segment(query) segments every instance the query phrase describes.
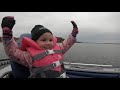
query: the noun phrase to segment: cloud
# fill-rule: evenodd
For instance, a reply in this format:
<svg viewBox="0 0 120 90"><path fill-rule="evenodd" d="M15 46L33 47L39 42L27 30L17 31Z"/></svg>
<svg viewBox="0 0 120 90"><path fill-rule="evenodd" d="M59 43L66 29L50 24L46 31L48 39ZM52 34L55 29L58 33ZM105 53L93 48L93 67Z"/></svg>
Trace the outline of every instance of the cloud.
<svg viewBox="0 0 120 90"><path fill-rule="evenodd" d="M6 16L11 15L15 17L16 21L16 25L15 25L13 30L14 36L18 36L17 37L22 33L30 32L33 27L37 24L41 24L43 25L52 31L56 35L61 35L61 37L65 37L69 34L71 33L72 29L72 24L69 22L72 20L74 20L77 24L79 28L79 32L80 31L77 38L80 40L90 41L94 40L95 41L101 41L105 39L110 35L111 37L111 41L113 38L113 40L115 39L114 36L115 35L116 39L119 39L120 33L120 12L0 12L0 22L1 22L3 17ZM2 31L0 28L0 35L2 35ZM113 33L113 35L108 34L110 33ZM116 32L118 34L115 34ZM102 37L102 38L99 37L103 36Z"/></svg>

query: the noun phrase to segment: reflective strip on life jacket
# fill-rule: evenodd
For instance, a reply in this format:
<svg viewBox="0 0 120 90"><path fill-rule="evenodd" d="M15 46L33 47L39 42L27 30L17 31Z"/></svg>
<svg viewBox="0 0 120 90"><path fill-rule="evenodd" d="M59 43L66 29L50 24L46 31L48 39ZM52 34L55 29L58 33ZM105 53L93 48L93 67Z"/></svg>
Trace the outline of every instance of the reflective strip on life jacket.
<svg viewBox="0 0 120 90"><path fill-rule="evenodd" d="M50 54L58 53L62 53L62 50L46 50L46 51L36 55L32 57L33 62L35 60L40 60L46 56Z"/></svg>

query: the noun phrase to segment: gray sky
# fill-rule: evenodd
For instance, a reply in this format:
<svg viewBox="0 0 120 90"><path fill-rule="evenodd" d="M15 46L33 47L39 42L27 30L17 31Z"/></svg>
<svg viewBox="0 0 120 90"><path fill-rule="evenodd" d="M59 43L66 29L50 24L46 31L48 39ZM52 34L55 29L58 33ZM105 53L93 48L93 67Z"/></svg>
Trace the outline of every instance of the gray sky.
<svg viewBox="0 0 120 90"><path fill-rule="evenodd" d="M16 23L13 29L13 35L17 37L21 35L19 34L25 33L29 33L33 27L37 24L40 24L51 30L55 36L59 36L65 38L71 33L72 29L72 23L71 25L70 21L73 20L77 23L79 29L79 33L77 37L77 40L83 42L112 42L116 43L116 42L120 43L120 12L0 12L0 22L1 22L3 17L5 16L9 16L11 15L15 17ZM0 27L0 36L2 36L2 31Z"/></svg>

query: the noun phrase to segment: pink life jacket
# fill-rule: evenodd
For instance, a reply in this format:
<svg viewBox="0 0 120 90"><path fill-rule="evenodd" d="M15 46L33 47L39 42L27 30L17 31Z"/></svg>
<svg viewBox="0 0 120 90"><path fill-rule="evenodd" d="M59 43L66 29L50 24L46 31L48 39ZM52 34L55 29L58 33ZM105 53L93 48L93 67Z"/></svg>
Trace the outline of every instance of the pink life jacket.
<svg viewBox="0 0 120 90"><path fill-rule="evenodd" d="M57 44L57 39L55 36L53 39L53 46L52 50L44 50L39 46L38 45L38 44L29 38L25 37L24 37L22 41L22 44L20 49L25 51L26 50L28 51L31 56L33 61L32 66L35 68L37 68L37 70L33 70L34 73L42 72L50 70L54 71L59 72L59 75L62 74L64 70L61 70L62 60L63 62L63 56L62 51L58 45ZM45 76L44 74L43 78Z"/></svg>

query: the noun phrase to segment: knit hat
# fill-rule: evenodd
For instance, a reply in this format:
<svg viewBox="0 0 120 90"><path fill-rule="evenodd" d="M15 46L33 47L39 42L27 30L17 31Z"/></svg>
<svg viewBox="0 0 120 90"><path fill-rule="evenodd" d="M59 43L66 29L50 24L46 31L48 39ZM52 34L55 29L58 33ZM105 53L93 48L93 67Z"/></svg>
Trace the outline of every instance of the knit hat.
<svg viewBox="0 0 120 90"><path fill-rule="evenodd" d="M47 32L50 32L52 35L52 32L48 29L41 25L35 25L33 29L31 30L31 34L32 40L37 41L38 38L43 34Z"/></svg>

